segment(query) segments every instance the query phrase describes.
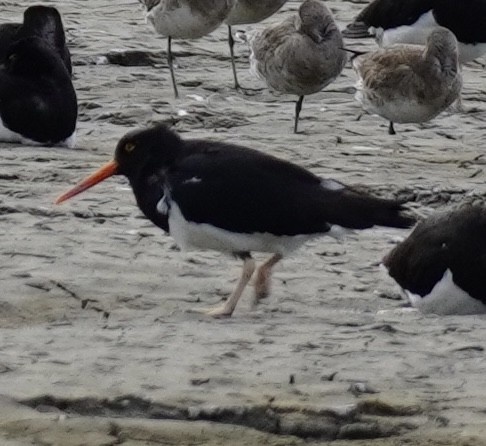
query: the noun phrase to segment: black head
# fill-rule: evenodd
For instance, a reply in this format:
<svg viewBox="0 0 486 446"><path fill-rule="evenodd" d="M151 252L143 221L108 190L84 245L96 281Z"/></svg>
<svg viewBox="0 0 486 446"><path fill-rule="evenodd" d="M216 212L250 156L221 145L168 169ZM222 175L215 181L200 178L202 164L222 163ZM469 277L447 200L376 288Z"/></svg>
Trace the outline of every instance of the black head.
<svg viewBox="0 0 486 446"><path fill-rule="evenodd" d="M65 39L64 30L60 14L56 8L39 5L28 7L24 12L24 20L21 35L23 37L31 37L36 36L44 39L54 46L59 47L63 46L65 43Z"/></svg>
<svg viewBox="0 0 486 446"><path fill-rule="evenodd" d="M42 39L35 37L30 37L15 42L8 50L5 63L6 68L9 73L26 77L38 78L42 75L57 75L63 73L67 73L63 63L54 49Z"/></svg>
<svg viewBox="0 0 486 446"><path fill-rule="evenodd" d="M114 158L119 167L118 172L129 177L135 174L148 164L152 164L160 168L169 167L175 160L180 153L182 145L182 141L178 134L171 130L163 124L159 124L147 129L135 130L130 132L123 136L117 145Z"/></svg>
<svg viewBox="0 0 486 446"><path fill-rule="evenodd" d="M179 136L164 125L160 124L147 129L132 131L121 138L116 148L114 159L106 164L66 193L62 194L56 201L57 204L61 203L114 175L126 175L130 181L136 180L140 173L146 171L150 168L154 171L170 167L177 158L183 148L183 143Z"/></svg>

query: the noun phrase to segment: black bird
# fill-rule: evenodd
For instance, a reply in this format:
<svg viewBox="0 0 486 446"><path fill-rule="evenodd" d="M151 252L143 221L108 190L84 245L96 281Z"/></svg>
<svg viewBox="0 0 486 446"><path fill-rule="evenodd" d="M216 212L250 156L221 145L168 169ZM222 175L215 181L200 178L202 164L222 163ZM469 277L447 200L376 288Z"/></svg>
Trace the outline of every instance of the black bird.
<svg viewBox="0 0 486 446"><path fill-rule="evenodd" d="M70 75L72 74L72 67L70 53L66 43L64 29L61 16L57 9L53 7L38 5L27 8L24 12L23 23L8 23L0 25L0 64L5 62L11 45L20 40L31 37L36 37L43 40L54 48L63 61Z"/></svg>
<svg viewBox="0 0 486 446"><path fill-rule="evenodd" d="M401 205L394 201L375 198L355 191L336 181L323 179L296 165L249 148L209 140L183 140L174 132L161 124L148 129L132 131L122 138L116 148L114 159L71 190L59 197L56 203L62 202L115 174L125 175L131 184L138 206L152 222L170 234L182 248L210 249L233 253L244 261L243 272L236 289L223 306L207 312L214 317L231 316L244 289L254 272L255 264L250 251L268 252L274 255L257 270L255 292L257 300L269 295L271 268L285 256L312 238L325 235L336 235L341 228L362 229L377 225L406 228L414 224L414 219L403 214Z"/></svg>
<svg viewBox="0 0 486 446"><path fill-rule="evenodd" d="M0 141L28 143L47 145L65 145L71 148L74 144L74 140L77 116L77 99L70 75L64 63L55 50L44 40L37 37L30 37L18 41L11 45L7 54L5 64L0 66Z"/></svg>
<svg viewBox="0 0 486 446"><path fill-rule="evenodd" d="M458 41L459 55L459 62L463 64L473 60L486 53L486 28L484 24L486 17L486 0L375 0L366 6L350 25L343 32L343 36L349 38L357 38L375 36L380 46L386 47L397 43L420 44L425 44L428 35L435 28L439 26L447 28L454 33Z"/></svg>
<svg viewBox="0 0 486 446"><path fill-rule="evenodd" d="M398 283L413 305L425 313L448 314L469 314L486 313L486 207L466 205L452 211L440 213L418 224L410 236L396 247L385 257L383 262L390 276Z"/></svg>

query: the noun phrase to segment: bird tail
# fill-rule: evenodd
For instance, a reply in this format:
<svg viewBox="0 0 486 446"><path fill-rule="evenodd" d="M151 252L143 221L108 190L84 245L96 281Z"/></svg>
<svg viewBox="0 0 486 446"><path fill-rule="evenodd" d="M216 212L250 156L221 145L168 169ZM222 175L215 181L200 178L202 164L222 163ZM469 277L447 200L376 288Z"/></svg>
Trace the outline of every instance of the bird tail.
<svg viewBox="0 0 486 446"><path fill-rule="evenodd" d="M322 186L325 190L325 212L328 223L334 224L351 229L362 229L369 228L375 225L398 228L409 228L415 224L416 218L408 213L400 201L378 198L356 190L343 184L333 180L322 180Z"/></svg>
<svg viewBox="0 0 486 446"><path fill-rule="evenodd" d="M348 25L342 32L343 37L352 39L365 38L369 38L374 36L369 30L370 27L363 22L356 21Z"/></svg>

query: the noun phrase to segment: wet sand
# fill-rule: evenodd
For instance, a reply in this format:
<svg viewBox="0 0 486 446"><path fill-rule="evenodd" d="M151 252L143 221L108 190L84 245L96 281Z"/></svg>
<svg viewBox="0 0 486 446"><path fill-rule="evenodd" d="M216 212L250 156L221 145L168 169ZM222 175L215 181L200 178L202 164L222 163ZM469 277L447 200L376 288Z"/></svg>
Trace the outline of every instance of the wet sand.
<svg viewBox="0 0 486 446"><path fill-rule="evenodd" d="M396 125L397 135L388 136L386 120L364 114L353 100L354 75L348 64L339 80L320 93L306 98L299 123L303 134L292 134L294 97L273 95L249 75L246 46L237 46L237 65L242 86L258 89L246 95L234 92L225 26L201 40L174 43L181 100L174 99L165 57L166 42L147 26L137 1L61 0L46 3L61 10L72 54L79 103L78 148L73 150L0 144L0 261L0 441L2 445L272 445L486 445L486 320L484 316L437 317L406 310L379 268L380 259L408 231L379 228L352 234L342 244L326 237L312 242L276 267L273 294L256 309L251 309L249 288L231 320L211 320L189 310L214 306L229 295L240 273L240 261L212 252L180 253L172 239L143 219L125 179L115 178L58 207L51 203L61 193L110 158L118 138L131 129L159 121L171 122L186 137L201 137L240 143L301 164L319 175L362 186L384 196L410 199L412 208L424 215L446 205L485 198L484 121L486 117L483 59L464 68L464 104L475 111L463 114L445 113L425 125ZM334 1L329 3L342 27L364 4ZM26 1L2 1L3 20L20 20ZM298 8L299 2L291 1L267 23L279 20ZM373 48L373 42L347 41L355 49Z"/></svg>

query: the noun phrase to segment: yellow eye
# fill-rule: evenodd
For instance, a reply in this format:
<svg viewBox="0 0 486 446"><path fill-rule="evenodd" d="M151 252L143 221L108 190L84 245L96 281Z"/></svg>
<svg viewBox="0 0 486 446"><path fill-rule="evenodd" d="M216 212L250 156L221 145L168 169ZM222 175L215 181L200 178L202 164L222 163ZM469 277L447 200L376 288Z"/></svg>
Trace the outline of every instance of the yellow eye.
<svg viewBox="0 0 486 446"><path fill-rule="evenodd" d="M124 147L124 150L128 153L132 152L135 148L135 144L128 142L130 143L126 143Z"/></svg>

